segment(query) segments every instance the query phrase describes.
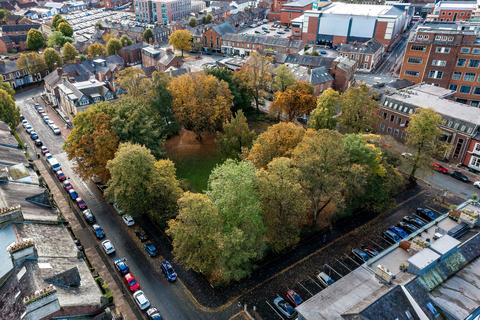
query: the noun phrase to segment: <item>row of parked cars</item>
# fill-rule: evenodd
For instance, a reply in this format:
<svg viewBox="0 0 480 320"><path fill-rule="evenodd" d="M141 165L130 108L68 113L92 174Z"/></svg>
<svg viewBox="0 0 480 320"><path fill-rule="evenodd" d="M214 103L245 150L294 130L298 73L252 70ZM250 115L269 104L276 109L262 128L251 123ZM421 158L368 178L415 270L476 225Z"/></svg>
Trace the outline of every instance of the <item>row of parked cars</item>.
<svg viewBox="0 0 480 320"><path fill-rule="evenodd" d="M432 163L432 169L438 172L445 174L447 174L454 178L458 180L466 183L470 183L471 182L469 178L464 174L461 172L456 170L451 172L450 171L449 169L437 162L433 162L435 163ZM480 188L480 181L474 181L473 184L475 187Z"/></svg>
<svg viewBox="0 0 480 320"><path fill-rule="evenodd" d="M403 218L401 222L394 226L389 227L383 234L384 238L391 242L399 242L403 239L408 237L412 233L413 233L438 217L438 214L431 210L426 208L417 208L415 214L410 215Z"/></svg>

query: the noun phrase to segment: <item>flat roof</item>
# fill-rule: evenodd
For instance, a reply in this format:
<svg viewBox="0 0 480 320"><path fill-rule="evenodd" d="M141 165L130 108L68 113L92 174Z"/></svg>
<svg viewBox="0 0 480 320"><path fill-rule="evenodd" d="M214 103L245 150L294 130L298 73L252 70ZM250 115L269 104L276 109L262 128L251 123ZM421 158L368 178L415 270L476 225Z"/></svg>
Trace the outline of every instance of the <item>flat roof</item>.
<svg viewBox="0 0 480 320"><path fill-rule="evenodd" d="M432 243L430 247L431 249L441 255L448 253L448 252L457 247L461 242L447 234L446 234L441 237Z"/></svg>
<svg viewBox="0 0 480 320"><path fill-rule="evenodd" d="M429 248L426 248L412 256L407 260L409 264L414 266L421 270L428 266L440 258L440 255L435 252Z"/></svg>
<svg viewBox="0 0 480 320"><path fill-rule="evenodd" d="M452 1L441 1L436 5L441 9L451 9L449 10L457 9L462 10L469 9L474 10L478 7L476 2L472 2Z"/></svg>
<svg viewBox="0 0 480 320"><path fill-rule="evenodd" d="M383 5L361 4L347 3L337 2L333 2L331 5L321 10L322 13L343 15L371 16L379 16L387 14L394 6L388 5Z"/></svg>
<svg viewBox="0 0 480 320"><path fill-rule="evenodd" d="M303 7L308 5L311 4L317 0L296 0L298 1L294 1L283 4L283 6L296 7Z"/></svg>

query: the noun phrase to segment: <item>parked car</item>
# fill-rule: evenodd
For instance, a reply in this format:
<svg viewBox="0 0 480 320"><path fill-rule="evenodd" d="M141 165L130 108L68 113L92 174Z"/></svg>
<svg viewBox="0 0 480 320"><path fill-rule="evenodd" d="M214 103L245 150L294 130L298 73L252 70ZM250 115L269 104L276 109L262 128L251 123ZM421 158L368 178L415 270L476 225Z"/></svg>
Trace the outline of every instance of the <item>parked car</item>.
<svg viewBox="0 0 480 320"><path fill-rule="evenodd" d="M432 164L432 169L436 171L444 174L448 174L449 172L449 170L445 167L440 164L440 163L435 162L433 163Z"/></svg>
<svg viewBox="0 0 480 320"><path fill-rule="evenodd" d="M383 236L388 240L389 240L393 242L400 242L402 240L400 236L399 236L395 233L389 230L387 230L383 232Z"/></svg>
<svg viewBox="0 0 480 320"><path fill-rule="evenodd" d="M327 52L325 50L321 50L320 53L322 55L327 55Z"/></svg>
<svg viewBox="0 0 480 320"><path fill-rule="evenodd" d="M480 181L475 181L473 184L475 187L480 188Z"/></svg>
<svg viewBox="0 0 480 320"><path fill-rule="evenodd" d="M129 273L128 273L124 275L123 279L128 288L129 288L130 292L135 292L139 290L140 290L140 285L138 281L136 279L133 274Z"/></svg>
<svg viewBox="0 0 480 320"><path fill-rule="evenodd" d="M45 122L47 125L49 120L50 122L50 118L48 116L44 116L42 117L44 122Z"/></svg>
<svg viewBox="0 0 480 320"><path fill-rule="evenodd" d="M407 159L409 159L413 158L413 154L408 152L405 152L401 153L401 156Z"/></svg>
<svg viewBox="0 0 480 320"><path fill-rule="evenodd" d="M123 214L122 219L127 226L133 226L135 223L133 217L129 215L124 215Z"/></svg>
<svg viewBox="0 0 480 320"><path fill-rule="evenodd" d="M291 289L288 289L285 295L286 300L293 306L295 307L301 305L299 304L303 303L303 299L301 297L298 293Z"/></svg>
<svg viewBox="0 0 480 320"><path fill-rule="evenodd" d="M146 232L142 229L138 229L135 231L135 235L139 238L141 242L144 242L148 240L149 238Z"/></svg>
<svg viewBox="0 0 480 320"><path fill-rule="evenodd" d="M94 224L96 222L96 218L95 217L90 209L86 209L82 211L82 214L87 223L92 224Z"/></svg>
<svg viewBox="0 0 480 320"><path fill-rule="evenodd" d="M47 160L53 158L53 155L49 152L44 155Z"/></svg>
<svg viewBox="0 0 480 320"><path fill-rule="evenodd" d="M377 250L370 246L362 246L362 250L365 252L371 257L377 256L380 253Z"/></svg>
<svg viewBox="0 0 480 320"><path fill-rule="evenodd" d="M150 303L143 291L139 290L140 291L136 291L133 295L133 297L136 303L141 310L145 310L149 308L150 307Z"/></svg>
<svg viewBox="0 0 480 320"><path fill-rule="evenodd" d="M420 228L427 224L426 223L425 221L415 216L407 216L402 219L402 220L415 226L419 228Z"/></svg>
<svg viewBox="0 0 480 320"><path fill-rule="evenodd" d="M47 153L49 153L49 151L47 147L45 146L41 146L40 150L43 156L44 155Z"/></svg>
<svg viewBox="0 0 480 320"><path fill-rule="evenodd" d="M101 242L102 247L107 255L113 254L115 251L115 249L111 241L107 239Z"/></svg>
<svg viewBox="0 0 480 320"><path fill-rule="evenodd" d="M459 171L453 171L450 175L454 178L463 182L468 183L470 181L468 177Z"/></svg>
<svg viewBox="0 0 480 320"><path fill-rule="evenodd" d="M353 248L352 250L352 254L358 259L363 262L365 262L369 260L370 258L370 256L364 251L358 248Z"/></svg>
<svg viewBox="0 0 480 320"><path fill-rule="evenodd" d="M161 268L166 278L169 282L173 282L176 281L177 277L177 275L172 266L168 260L163 260L161 264Z"/></svg>
<svg viewBox="0 0 480 320"><path fill-rule="evenodd" d="M35 145L35 146L39 147L43 146L43 142L39 139L37 139L34 141Z"/></svg>
<svg viewBox="0 0 480 320"><path fill-rule="evenodd" d="M37 107L36 108L37 112L39 113L43 113L44 111L43 107L39 106Z"/></svg>
<svg viewBox="0 0 480 320"><path fill-rule="evenodd" d="M324 272L320 272L317 276L317 278L323 285L328 286L329 286L335 282L331 277Z"/></svg>
<svg viewBox="0 0 480 320"><path fill-rule="evenodd" d="M400 227L392 226L387 229L396 234L403 239L407 237L408 237L408 233Z"/></svg>
<svg viewBox="0 0 480 320"><path fill-rule="evenodd" d="M407 232L410 233L412 233L418 230L418 227L415 226L409 223L405 222L399 222L397 226L401 228Z"/></svg>
<svg viewBox="0 0 480 320"><path fill-rule="evenodd" d="M75 200L77 205L80 208L78 209L84 210L88 208L88 207L86 203L81 197L77 197Z"/></svg>
<svg viewBox="0 0 480 320"><path fill-rule="evenodd" d="M51 127L53 132L54 132L55 135L60 135L61 133L60 129L57 127Z"/></svg>
<svg viewBox="0 0 480 320"><path fill-rule="evenodd" d="M33 127L29 124L28 123L25 127L25 129L28 134L32 134L30 133L33 132Z"/></svg>
<svg viewBox="0 0 480 320"><path fill-rule="evenodd" d="M425 208L417 208L416 210L416 214L422 218L428 221L430 221L435 220L438 216L435 212L429 209Z"/></svg>
<svg viewBox="0 0 480 320"><path fill-rule="evenodd" d="M33 130L30 134L31 139L34 141L38 139L39 138L38 134L34 131Z"/></svg>
<svg viewBox="0 0 480 320"><path fill-rule="evenodd" d="M161 314L159 312L156 307L150 307L147 311L147 315L150 320L162 320Z"/></svg>
<svg viewBox="0 0 480 320"><path fill-rule="evenodd" d="M47 125L51 128L53 127L51 126L55 126L55 124L52 120L48 120L47 123Z"/></svg>
<svg viewBox="0 0 480 320"><path fill-rule="evenodd" d="M277 296L273 301L273 303L275 306L280 312L282 314L289 319L294 317L297 313L293 307L281 297L279 296Z"/></svg>
<svg viewBox="0 0 480 320"><path fill-rule="evenodd" d="M73 189L73 185L71 184L70 180L65 180L63 183L63 188L66 189L64 190L68 192L69 190Z"/></svg>
<svg viewBox="0 0 480 320"><path fill-rule="evenodd" d="M116 258L118 259L114 259L114 264L116 269L122 276L128 274L129 272L129 268L127 264L126 263L126 259L124 258Z"/></svg>
<svg viewBox="0 0 480 320"><path fill-rule="evenodd" d="M69 195L71 199L75 201L78 197L79 197L77 192L72 188L73 189L68 190Z"/></svg>
<svg viewBox="0 0 480 320"><path fill-rule="evenodd" d="M64 171L59 170L55 172L55 174L58 180L61 181L61 182L66 180L66 175L62 172Z"/></svg>
<svg viewBox="0 0 480 320"><path fill-rule="evenodd" d="M28 121L24 119L24 120L21 121L22 125L24 128L28 125L29 125L29 122Z"/></svg>
<svg viewBox="0 0 480 320"><path fill-rule="evenodd" d="M105 235L103 228L97 224L93 224L95 225L92 225L92 229L93 229L95 234L98 239L102 239L106 236Z"/></svg>
<svg viewBox="0 0 480 320"><path fill-rule="evenodd" d="M147 252L150 257L154 257L157 256L158 252L157 248L155 244L151 242L147 243L144 246L145 251Z"/></svg>

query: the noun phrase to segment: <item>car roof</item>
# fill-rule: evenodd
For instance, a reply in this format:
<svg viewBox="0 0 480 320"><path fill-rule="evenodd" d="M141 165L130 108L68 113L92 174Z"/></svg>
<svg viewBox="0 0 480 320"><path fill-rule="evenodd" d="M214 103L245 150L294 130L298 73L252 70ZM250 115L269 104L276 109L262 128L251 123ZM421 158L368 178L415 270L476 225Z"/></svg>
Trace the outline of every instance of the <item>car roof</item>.
<svg viewBox="0 0 480 320"><path fill-rule="evenodd" d="M134 275L130 273L128 273L123 277L127 280L130 280L135 279Z"/></svg>

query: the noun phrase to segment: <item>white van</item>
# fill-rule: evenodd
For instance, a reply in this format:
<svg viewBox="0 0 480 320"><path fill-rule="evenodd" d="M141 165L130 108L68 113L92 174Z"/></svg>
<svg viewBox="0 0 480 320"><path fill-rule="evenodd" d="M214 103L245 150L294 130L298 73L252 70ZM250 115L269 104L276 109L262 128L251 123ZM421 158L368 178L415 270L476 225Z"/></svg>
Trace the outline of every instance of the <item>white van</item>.
<svg viewBox="0 0 480 320"><path fill-rule="evenodd" d="M56 159L52 157L52 158L47 159L47 161L51 169L55 172L61 170L61 166L57 159Z"/></svg>

